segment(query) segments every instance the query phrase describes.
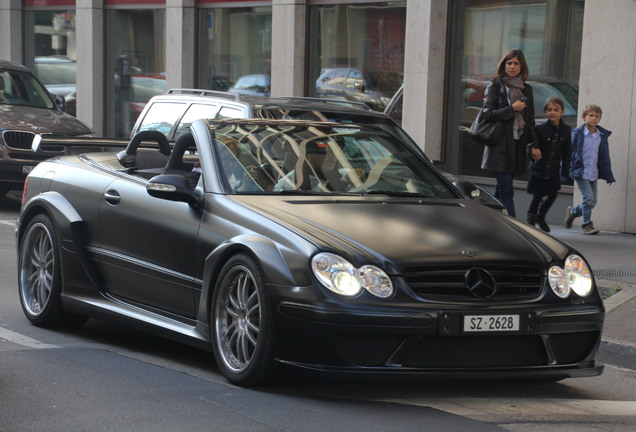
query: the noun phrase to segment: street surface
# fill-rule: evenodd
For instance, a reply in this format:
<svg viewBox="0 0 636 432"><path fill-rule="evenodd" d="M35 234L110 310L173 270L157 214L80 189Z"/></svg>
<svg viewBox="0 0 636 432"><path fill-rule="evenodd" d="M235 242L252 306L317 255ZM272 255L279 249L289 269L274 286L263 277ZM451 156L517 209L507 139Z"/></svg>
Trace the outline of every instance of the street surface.
<svg viewBox="0 0 636 432"><path fill-rule="evenodd" d="M636 431L636 370L631 366L606 364L605 373L600 377L566 380L558 382L412 380L404 381L342 381L296 375L275 388L243 389L228 384L218 372L211 353L110 324L92 320L77 329L52 331L32 326L23 315L18 299L14 222L19 212L19 197L0 197L0 431L265 431L321 432L343 430L349 432L398 431L526 431Z"/></svg>

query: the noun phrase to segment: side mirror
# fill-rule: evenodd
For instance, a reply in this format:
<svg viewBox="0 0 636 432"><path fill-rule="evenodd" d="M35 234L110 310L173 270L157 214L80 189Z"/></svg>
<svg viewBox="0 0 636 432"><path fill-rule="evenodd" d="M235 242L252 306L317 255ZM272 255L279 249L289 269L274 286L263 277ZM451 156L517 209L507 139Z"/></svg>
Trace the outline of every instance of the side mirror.
<svg viewBox="0 0 636 432"><path fill-rule="evenodd" d="M481 194L481 190L477 186L470 182L464 181L452 181L453 185L459 190L466 195L472 199L478 199Z"/></svg>
<svg viewBox="0 0 636 432"><path fill-rule="evenodd" d="M467 181L460 181L458 182L453 182L453 185L467 196L483 205L507 214L505 208L501 202L491 194L479 186Z"/></svg>
<svg viewBox="0 0 636 432"><path fill-rule="evenodd" d="M169 174L162 174L151 178L146 187L148 195L161 199L178 202L184 202L194 206L200 202L203 196L199 191L192 190L187 177L181 175Z"/></svg>
<svg viewBox="0 0 636 432"><path fill-rule="evenodd" d="M67 112L67 107L66 102L64 97L59 95L51 94L51 96L53 99L55 103L62 111Z"/></svg>

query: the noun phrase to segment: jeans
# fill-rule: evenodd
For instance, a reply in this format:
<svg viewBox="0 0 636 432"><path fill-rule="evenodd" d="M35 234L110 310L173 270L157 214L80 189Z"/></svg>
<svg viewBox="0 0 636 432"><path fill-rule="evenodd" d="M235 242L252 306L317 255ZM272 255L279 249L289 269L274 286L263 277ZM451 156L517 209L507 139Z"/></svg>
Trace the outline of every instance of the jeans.
<svg viewBox="0 0 636 432"><path fill-rule="evenodd" d="M583 216L582 227L592 224L592 210L595 206L597 202L597 181L591 181L580 178L575 178L576 183L583 199L581 204L573 207L571 214L575 217Z"/></svg>
<svg viewBox="0 0 636 432"><path fill-rule="evenodd" d="M494 196L501 202L506 209L509 215L516 218L516 215L513 197L514 197L513 176L513 172L501 172L495 171L496 184L494 192Z"/></svg>

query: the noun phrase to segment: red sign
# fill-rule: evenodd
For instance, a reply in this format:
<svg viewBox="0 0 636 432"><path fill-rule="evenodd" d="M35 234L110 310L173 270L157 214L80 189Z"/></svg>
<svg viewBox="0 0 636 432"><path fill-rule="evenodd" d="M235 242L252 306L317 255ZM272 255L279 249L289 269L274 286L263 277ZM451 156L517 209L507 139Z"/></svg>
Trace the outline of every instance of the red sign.
<svg viewBox="0 0 636 432"><path fill-rule="evenodd" d="M63 6L65 7L70 6L76 6L76 0L24 0L24 7L40 7Z"/></svg>
<svg viewBox="0 0 636 432"><path fill-rule="evenodd" d="M165 5L166 0L106 0L105 4L108 5Z"/></svg>
<svg viewBox="0 0 636 432"><path fill-rule="evenodd" d="M221 3L227 3L234 2L232 3L249 2L254 2L254 0L198 0L198 3L201 4ZM265 0L271 3L272 0Z"/></svg>

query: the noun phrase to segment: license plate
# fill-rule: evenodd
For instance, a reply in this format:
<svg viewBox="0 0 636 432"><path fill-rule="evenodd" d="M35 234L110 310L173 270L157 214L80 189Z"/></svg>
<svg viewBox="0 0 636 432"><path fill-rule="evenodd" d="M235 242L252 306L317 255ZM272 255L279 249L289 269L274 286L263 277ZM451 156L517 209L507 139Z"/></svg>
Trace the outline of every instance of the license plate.
<svg viewBox="0 0 636 432"><path fill-rule="evenodd" d="M30 174L34 167L29 165L30 166L22 166L22 173L25 174Z"/></svg>
<svg viewBox="0 0 636 432"><path fill-rule="evenodd" d="M488 332L511 331L519 331L519 315L470 315L468 316L464 316L464 332Z"/></svg>

